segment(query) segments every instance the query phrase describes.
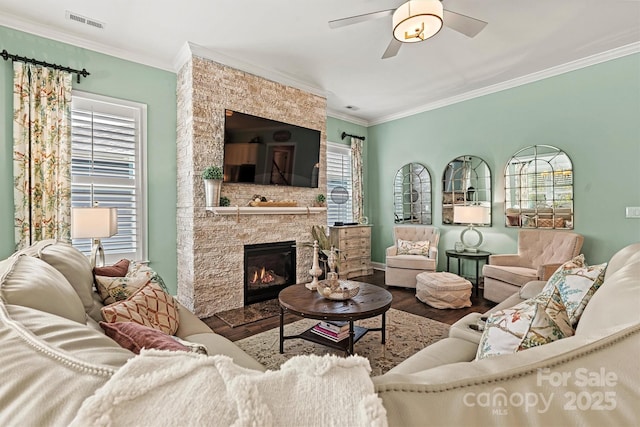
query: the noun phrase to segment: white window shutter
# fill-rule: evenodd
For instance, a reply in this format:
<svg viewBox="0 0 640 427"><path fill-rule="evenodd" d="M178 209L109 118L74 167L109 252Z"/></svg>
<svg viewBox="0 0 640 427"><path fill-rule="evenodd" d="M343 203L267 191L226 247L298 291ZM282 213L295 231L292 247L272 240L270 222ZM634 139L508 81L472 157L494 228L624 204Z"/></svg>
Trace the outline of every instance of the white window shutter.
<svg viewBox="0 0 640 427"><path fill-rule="evenodd" d="M336 222L353 222L352 187L351 152L350 147L334 143L327 143L327 222L330 227Z"/></svg>
<svg viewBox="0 0 640 427"><path fill-rule="evenodd" d="M93 95L83 96L74 95L72 101L72 207L88 207L97 201L101 207L116 207L118 212L118 232L115 236L101 240L108 263L122 258L146 260L146 199L144 181L144 142L145 108L139 104L110 99L106 102L104 98L96 99ZM85 254L89 254L91 249L91 239L73 239L73 245Z"/></svg>

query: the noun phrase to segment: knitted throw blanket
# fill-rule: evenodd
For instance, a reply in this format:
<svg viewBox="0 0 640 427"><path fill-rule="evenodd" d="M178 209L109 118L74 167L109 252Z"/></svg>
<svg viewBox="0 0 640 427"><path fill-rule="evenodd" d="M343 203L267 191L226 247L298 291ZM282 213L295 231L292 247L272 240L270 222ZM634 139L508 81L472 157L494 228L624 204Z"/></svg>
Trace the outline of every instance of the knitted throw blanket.
<svg viewBox="0 0 640 427"><path fill-rule="evenodd" d="M370 368L368 359L357 356L342 358L333 355L319 356L297 356L284 363L278 371L259 372L238 366L227 356L206 356L195 353L143 350L139 356L133 358L124 366L101 388L84 402L71 426L128 426L133 425L156 426L263 426L267 427L344 426L387 427L386 412L369 376Z"/></svg>

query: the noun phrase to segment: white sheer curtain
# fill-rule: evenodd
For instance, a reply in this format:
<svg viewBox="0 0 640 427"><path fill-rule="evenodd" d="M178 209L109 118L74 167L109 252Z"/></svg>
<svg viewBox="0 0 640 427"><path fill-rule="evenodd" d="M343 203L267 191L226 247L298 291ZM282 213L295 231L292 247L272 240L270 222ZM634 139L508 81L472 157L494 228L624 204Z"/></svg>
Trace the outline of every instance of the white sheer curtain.
<svg viewBox="0 0 640 427"><path fill-rule="evenodd" d="M363 165L362 153L363 151L363 140L353 137L351 139L352 163L352 175L353 185L352 189L353 205L353 219L360 222L360 218L364 216L363 207Z"/></svg>

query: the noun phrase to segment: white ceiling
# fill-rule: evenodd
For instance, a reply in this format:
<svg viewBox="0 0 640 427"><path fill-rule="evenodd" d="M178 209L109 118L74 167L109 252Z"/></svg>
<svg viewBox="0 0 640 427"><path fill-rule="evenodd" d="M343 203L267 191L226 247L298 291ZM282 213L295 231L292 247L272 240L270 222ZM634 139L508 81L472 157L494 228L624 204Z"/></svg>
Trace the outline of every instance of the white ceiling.
<svg viewBox="0 0 640 427"><path fill-rule="evenodd" d="M179 1L133 0L88 1L84 0L0 0L0 24L123 58L174 71L188 42L193 51L235 67L326 96L330 114L364 124L372 124L420 111L452 101L634 52L640 52L640 0L443 0L444 8L489 22L487 27L474 38L468 38L446 27L433 38L420 43L404 45L395 58L380 59L391 37L391 17L331 30L327 24L329 20L398 7L404 0L183 0ZM106 23L105 30L100 30L68 20L65 16L66 10Z"/></svg>

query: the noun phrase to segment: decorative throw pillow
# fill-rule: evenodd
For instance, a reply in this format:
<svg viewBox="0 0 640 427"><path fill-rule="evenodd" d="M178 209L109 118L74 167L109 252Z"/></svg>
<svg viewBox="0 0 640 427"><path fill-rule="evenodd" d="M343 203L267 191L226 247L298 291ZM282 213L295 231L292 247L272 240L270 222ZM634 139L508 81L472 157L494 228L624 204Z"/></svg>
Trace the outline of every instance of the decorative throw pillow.
<svg viewBox="0 0 640 427"><path fill-rule="evenodd" d="M537 222L537 226L541 228L564 228L565 224L565 219L561 217L557 217L555 218L538 218Z"/></svg>
<svg viewBox="0 0 640 427"><path fill-rule="evenodd" d="M160 330L172 336L178 330L178 311L176 303L172 296L163 291L157 283L149 281L141 288L125 300L116 302L101 309L102 315L104 320L109 323L118 322L133 322L137 323Z"/></svg>
<svg viewBox="0 0 640 427"><path fill-rule="evenodd" d="M126 277L129 267L130 261L126 259L122 259L113 265L101 267L94 267L93 271L95 276L120 277Z"/></svg>
<svg viewBox="0 0 640 427"><path fill-rule="evenodd" d="M191 351L188 347L182 344L169 335L156 329L152 328L132 322L113 322L115 323L100 322L100 326L104 330L106 335L116 341L120 346L137 354L144 348L149 349L153 349L179 351Z"/></svg>
<svg viewBox="0 0 640 427"><path fill-rule="evenodd" d="M190 352L197 353L197 354L208 355L208 349L205 345L198 343L193 342L182 339L176 336L171 337L179 343L188 348Z"/></svg>
<svg viewBox="0 0 640 427"><path fill-rule="evenodd" d="M543 228L552 228L554 224L554 222L552 218L538 218L537 223L538 227Z"/></svg>
<svg viewBox="0 0 640 427"><path fill-rule="evenodd" d="M521 226L521 219L520 215L516 214L507 214L506 216L507 220L507 224L508 226L517 227Z"/></svg>
<svg viewBox="0 0 640 427"><path fill-rule="evenodd" d="M580 254L571 260L567 261L554 272L542 290L540 294L550 294L557 289L567 310L569 319L573 327L576 326L582 313L588 302L603 282L606 269L607 263L592 266L588 266L585 261L584 255Z"/></svg>
<svg viewBox="0 0 640 427"><path fill-rule="evenodd" d="M95 276L96 286L98 292L105 305L113 304L117 301L125 300L151 280L147 275L142 274L138 276L128 277L119 277Z"/></svg>
<svg viewBox="0 0 640 427"><path fill-rule="evenodd" d="M522 223L522 227L536 227L537 225L537 216L533 215L535 216L522 215L521 221Z"/></svg>
<svg viewBox="0 0 640 427"><path fill-rule="evenodd" d="M398 239L397 244L397 255L423 255L428 256L429 252L430 241L409 241Z"/></svg>
<svg viewBox="0 0 640 427"><path fill-rule="evenodd" d="M168 288L159 274L149 267L146 263L138 261L131 261L129 265L129 269L126 275L127 277L131 277L138 276L142 274L147 275L150 280L157 283L165 292L169 293Z"/></svg>
<svg viewBox="0 0 640 427"><path fill-rule="evenodd" d="M542 345L575 334L569 320L568 315L558 291L549 294L540 294L511 308L498 311L490 315L486 322L476 356L476 360L503 354L510 354L536 346Z"/></svg>

